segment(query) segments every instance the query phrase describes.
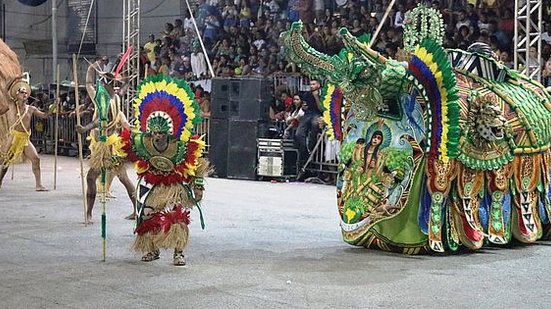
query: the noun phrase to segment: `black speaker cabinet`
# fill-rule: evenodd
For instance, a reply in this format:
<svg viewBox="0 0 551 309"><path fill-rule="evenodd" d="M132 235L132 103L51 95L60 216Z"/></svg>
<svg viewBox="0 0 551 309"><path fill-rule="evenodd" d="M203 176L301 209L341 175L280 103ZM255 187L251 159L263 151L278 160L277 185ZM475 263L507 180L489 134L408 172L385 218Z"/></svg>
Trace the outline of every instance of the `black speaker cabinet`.
<svg viewBox="0 0 551 309"><path fill-rule="evenodd" d="M261 100L265 101L269 100L273 98L272 89L273 87L272 80L267 78L259 78L251 77L249 78L232 78L230 81L229 92L229 96L230 100L236 101L245 100Z"/></svg>
<svg viewBox="0 0 551 309"><path fill-rule="evenodd" d="M235 179L256 180L257 151L257 145L256 140L259 133L259 125L258 121L235 120L229 120L228 141L227 166L227 177Z"/></svg>
<svg viewBox="0 0 551 309"><path fill-rule="evenodd" d="M229 118L236 120L259 121L265 121L269 119L269 112L271 101L267 100L263 100L253 99L247 98L249 99L233 100L229 100Z"/></svg>
<svg viewBox="0 0 551 309"><path fill-rule="evenodd" d="M211 117L217 119L228 119L230 114L230 102L228 98L212 97L211 100Z"/></svg>
<svg viewBox="0 0 551 309"><path fill-rule="evenodd" d="M210 122L209 143L210 144L208 157L215 170L214 175L221 178L227 178L228 158L228 119L219 119L211 118Z"/></svg>
<svg viewBox="0 0 551 309"><path fill-rule="evenodd" d="M211 98L223 98L227 99L229 98L230 86L230 78L222 78L216 77L212 79L211 86Z"/></svg>

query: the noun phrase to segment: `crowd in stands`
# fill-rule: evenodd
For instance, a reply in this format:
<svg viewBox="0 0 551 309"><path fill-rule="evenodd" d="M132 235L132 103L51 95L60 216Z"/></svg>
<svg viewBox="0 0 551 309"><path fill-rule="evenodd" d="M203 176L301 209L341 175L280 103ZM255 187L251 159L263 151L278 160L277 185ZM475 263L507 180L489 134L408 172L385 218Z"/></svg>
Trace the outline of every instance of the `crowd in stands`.
<svg viewBox="0 0 551 309"><path fill-rule="evenodd" d="M264 76L282 73L294 73L298 70L293 64L286 61L284 51L279 41L279 34L288 29L291 23L300 19L305 25L304 35L310 45L322 52L329 54L338 53L343 46L336 34L339 28L346 27L356 36L366 33L373 33L381 21L390 1L385 0L227 0L198 0L194 15L197 26L200 32L215 75L219 77L228 77L258 75ZM405 12L415 7L421 2L428 3L443 14L445 25L444 47L465 49L475 41L484 42L490 45L504 64L512 67L512 43L514 32L514 1L496 0L444 0L438 1L398 0L391 11L373 47L386 56L397 58L403 45L402 38ZM207 61L197 38L192 18L186 12L185 16L165 25L164 30L149 36L149 40L143 47L143 63L148 65L150 73L161 73L191 80L208 77ZM551 53L551 24L544 34L543 59L548 59ZM534 58L527 61L542 66L543 61ZM549 21L549 11L545 8L544 17Z"/></svg>

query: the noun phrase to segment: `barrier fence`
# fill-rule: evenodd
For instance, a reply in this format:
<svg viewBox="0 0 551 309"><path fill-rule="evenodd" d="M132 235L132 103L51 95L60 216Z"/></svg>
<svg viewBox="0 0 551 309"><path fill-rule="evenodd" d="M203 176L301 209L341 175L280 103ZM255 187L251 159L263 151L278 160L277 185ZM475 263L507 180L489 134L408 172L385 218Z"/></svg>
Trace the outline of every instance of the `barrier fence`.
<svg viewBox="0 0 551 309"><path fill-rule="evenodd" d="M326 136L326 132L324 131L319 136L316 145L310 146L311 150L305 165L299 168L299 176L303 175L307 172L318 176L332 174L336 174L338 164L336 155L340 146L337 141L329 141ZM55 141L55 115L51 115L48 119L42 119L33 117L31 124L32 132L31 140L39 152L51 154L54 153ZM78 142L76 128L76 118L74 114L64 114L59 116L58 149L58 154L63 155L74 156L78 156ZM281 89L284 85L291 94L309 90L309 78L298 74L283 74L272 76L273 80L274 94L276 89ZM195 133L203 137L206 144L205 153L208 157L210 146L210 118L204 118L202 122L195 126ZM287 125L284 121L274 121L272 124L276 131L282 133ZM83 149L85 156L89 155L89 141L87 140L88 134L85 134L83 141L84 142ZM85 125L92 121L92 114L84 114L81 118L81 123ZM281 134L274 138L282 138ZM285 138L293 138L292 135Z"/></svg>
<svg viewBox="0 0 551 309"><path fill-rule="evenodd" d="M35 117L32 118L31 123L32 132L31 137L31 141L39 152L50 154L55 153L55 114L48 116L48 119L42 119ZM76 115L64 114L59 116L58 121L58 154L63 155L74 156L78 155L78 141L76 129ZM88 147L90 142L87 140L88 134L87 132L83 138L83 152L86 156L89 152ZM81 123L86 124L92 121L92 114L83 114L81 117Z"/></svg>
<svg viewBox="0 0 551 309"><path fill-rule="evenodd" d="M34 116L31 121L32 134L30 139L39 153L53 154L55 151L55 115L51 115L46 119L42 119ZM76 130L76 119L75 115L66 114L59 115L58 132L58 155L78 156L78 134ZM195 126L195 133L203 137L206 144L205 153L208 153L209 145L209 140L210 122L208 118L204 118L202 123ZM83 135L83 150L84 156L89 155L89 142L87 138L89 134L88 132ZM81 124L86 125L92 121L92 114L83 114L81 117Z"/></svg>
<svg viewBox="0 0 551 309"><path fill-rule="evenodd" d="M299 178L308 172L320 178L325 175L338 173L338 164L337 155L340 149L340 142L337 140L329 140L326 133L328 131L324 130L319 136L315 145L314 145L306 162L299 172Z"/></svg>

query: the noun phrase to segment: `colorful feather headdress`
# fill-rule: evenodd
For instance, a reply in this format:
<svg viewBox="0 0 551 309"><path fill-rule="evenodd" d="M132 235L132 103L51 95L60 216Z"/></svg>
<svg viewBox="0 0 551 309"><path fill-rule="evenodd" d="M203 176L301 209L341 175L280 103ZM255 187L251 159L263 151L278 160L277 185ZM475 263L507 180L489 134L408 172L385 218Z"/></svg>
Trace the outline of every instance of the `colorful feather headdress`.
<svg viewBox="0 0 551 309"><path fill-rule="evenodd" d="M459 141L460 137L459 122L460 117L459 98L457 92L455 75L448 59L445 51L437 42L429 38L425 38L416 48L409 63L409 70L419 84L428 106L429 130L430 137L428 149L429 157L433 159L439 159L446 163L451 158L456 158L459 154Z"/></svg>
<svg viewBox="0 0 551 309"><path fill-rule="evenodd" d="M189 86L185 81L162 75L153 75L145 79L138 87L137 95L134 101L136 124L142 132L150 132L153 130L166 132L186 143L191 136L194 125L201 122L199 106L195 100L193 92Z"/></svg>
<svg viewBox="0 0 551 309"><path fill-rule="evenodd" d="M342 141L343 136L342 133L342 124L341 126L342 118L343 96L341 90L337 87L331 84L327 84L321 91L320 99L322 106L324 110L323 115L324 121L328 126L327 135L330 140L335 139Z"/></svg>

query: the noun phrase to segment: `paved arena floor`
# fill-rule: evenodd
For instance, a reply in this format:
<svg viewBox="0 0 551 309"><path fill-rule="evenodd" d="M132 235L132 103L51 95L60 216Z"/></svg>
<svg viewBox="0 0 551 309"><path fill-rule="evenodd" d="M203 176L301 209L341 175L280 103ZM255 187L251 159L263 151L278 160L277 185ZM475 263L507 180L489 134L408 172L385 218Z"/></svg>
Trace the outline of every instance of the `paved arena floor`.
<svg viewBox="0 0 551 309"><path fill-rule="evenodd" d="M9 172L0 191L0 308L379 308L549 308L551 301L551 241L528 246L515 245L512 249L491 248L475 253L447 256L406 256L348 246L341 240L333 187L300 183L279 183L208 179L206 197L203 203L206 229L201 231L198 212L192 213L191 238L186 253L188 265L180 269L171 265L172 252L161 252L161 259L150 263L140 262L140 255L131 251L133 222L123 218L130 213L131 207L121 184L115 181L114 188L117 198L108 202L108 229L107 262L101 262L100 205L96 204L94 211L96 222L93 226L83 226L83 209L77 158L60 157L58 164L57 191L34 192L34 182L29 163L15 167L13 181ZM42 156L44 184L53 189L53 156Z"/></svg>

